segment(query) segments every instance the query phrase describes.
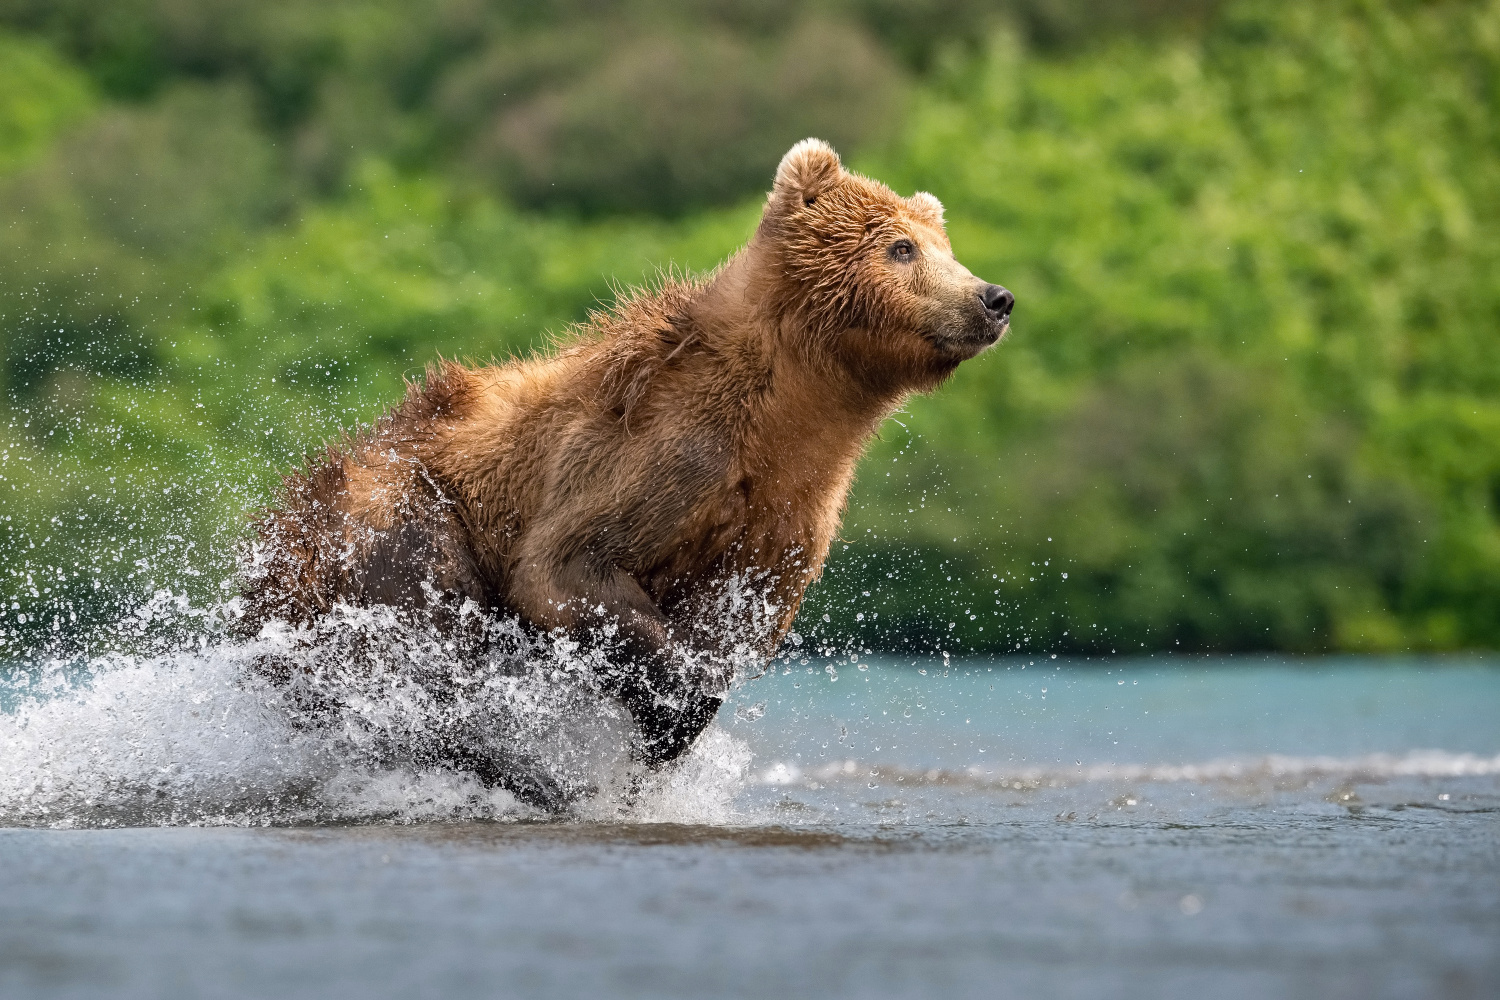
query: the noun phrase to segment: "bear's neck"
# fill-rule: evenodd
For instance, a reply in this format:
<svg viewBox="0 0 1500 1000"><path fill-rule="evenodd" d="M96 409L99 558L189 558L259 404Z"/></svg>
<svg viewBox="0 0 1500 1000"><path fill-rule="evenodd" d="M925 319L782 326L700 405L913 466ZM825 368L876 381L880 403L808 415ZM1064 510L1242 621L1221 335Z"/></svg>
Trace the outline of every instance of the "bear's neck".
<svg viewBox="0 0 1500 1000"><path fill-rule="evenodd" d="M747 474L811 501L816 497L840 505L865 444L883 420L902 405L910 390L897 384L875 386L833 358L819 338L809 336L796 319L781 312L772 296L758 286L754 276L766 270L752 246L729 262L703 290L694 305L692 321L703 341L722 361L739 369L733 381L745 388L738 448Z"/></svg>

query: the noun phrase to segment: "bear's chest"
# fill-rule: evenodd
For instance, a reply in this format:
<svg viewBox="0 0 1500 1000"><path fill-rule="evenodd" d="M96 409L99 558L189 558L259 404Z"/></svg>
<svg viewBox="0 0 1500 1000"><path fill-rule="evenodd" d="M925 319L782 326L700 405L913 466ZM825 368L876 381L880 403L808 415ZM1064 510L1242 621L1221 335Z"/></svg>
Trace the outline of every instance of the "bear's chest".
<svg viewBox="0 0 1500 1000"><path fill-rule="evenodd" d="M822 562L837 523L836 512L843 496L831 497L827 490L811 494L788 491L783 483L761 480L739 468L703 493L681 524L676 539L655 558L641 582L662 608L724 606L727 595L763 591L777 594L800 593Z"/></svg>

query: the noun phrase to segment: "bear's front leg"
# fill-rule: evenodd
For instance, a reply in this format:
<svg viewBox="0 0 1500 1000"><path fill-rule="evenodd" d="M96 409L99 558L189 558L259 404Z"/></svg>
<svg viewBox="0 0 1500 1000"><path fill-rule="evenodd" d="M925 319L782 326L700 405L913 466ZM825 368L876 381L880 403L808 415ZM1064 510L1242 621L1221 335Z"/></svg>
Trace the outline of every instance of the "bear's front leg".
<svg viewBox="0 0 1500 1000"><path fill-rule="evenodd" d="M551 566L535 563L523 568L511 585L511 601L528 620L547 628L561 627L581 639L602 638L613 624L611 671L602 679L607 692L621 700L630 711L643 736L636 756L650 767L661 767L686 751L717 714L730 684L729 668L694 654L673 641L670 623L635 579L621 569L581 557Z"/></svg>

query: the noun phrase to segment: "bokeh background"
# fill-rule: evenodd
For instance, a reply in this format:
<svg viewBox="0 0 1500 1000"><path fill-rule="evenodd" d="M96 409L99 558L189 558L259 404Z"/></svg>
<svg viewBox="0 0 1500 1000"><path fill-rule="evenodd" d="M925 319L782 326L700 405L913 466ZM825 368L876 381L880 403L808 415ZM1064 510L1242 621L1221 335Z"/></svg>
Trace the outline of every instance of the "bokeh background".
<svg viewBox="0 0 1500 1000"><path fill-rule="evenodd" d="M307 449L374 416L437 354L485 359L529 350L660 267L709 268L749 237L779 155L807 134L831 140L855 170L944 199L959 259L1018 295L1012 336L887 424L863 466L841 540L798 628L884 650L1002 652L1438 650L1500 647L1500 2L1104 0L718 0L697 4L642 0L0 0L0 641L9 651L130 638L131 611L149 599L195 614L223 598L249 515Z"/></svg>

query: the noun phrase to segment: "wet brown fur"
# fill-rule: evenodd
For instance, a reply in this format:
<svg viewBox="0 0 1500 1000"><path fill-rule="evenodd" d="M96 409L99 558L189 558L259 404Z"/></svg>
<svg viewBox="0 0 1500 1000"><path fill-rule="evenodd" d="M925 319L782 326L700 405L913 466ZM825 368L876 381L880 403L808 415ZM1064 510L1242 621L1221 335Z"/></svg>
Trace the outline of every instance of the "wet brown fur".
<svg viewBox="0 0 1500 1000"><path fill-rule="evenodd" d="M625 294L612 310L594 314L551 354L489 366L437 363L394 410L366 432L339 442L286 481L279 502L258 521L260 541L247 575L246 624L253 630L273 619L306 624L338 602L424 606L443 595L517 613L537 627L576 630L615 621L629 657L651 659L674 644L721 653L746 638L765 655L775 650L827 555L864 442L910 392L934 389L961 362L997 339L1004 326L974 304L979 282L952 259L936 198L921 194L905 200L877 183L845 171L826 145L799 143L783 162L754 239L712 275ZM717 709L725 678L710 672L671 689L700 705L665 755L681 752ZM775 613L758 623L750 609L727 621L713 608L733 575L758 579ZM917 263L893 264L891 242L905 237L919 249ZM640 718L645 694L625 680L619 691Z"/></svg>

